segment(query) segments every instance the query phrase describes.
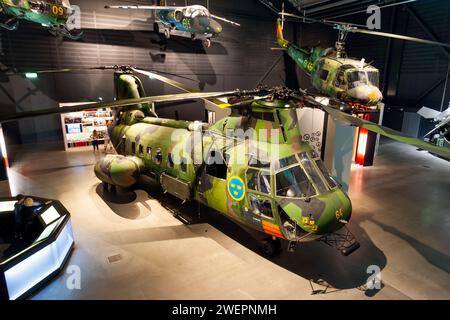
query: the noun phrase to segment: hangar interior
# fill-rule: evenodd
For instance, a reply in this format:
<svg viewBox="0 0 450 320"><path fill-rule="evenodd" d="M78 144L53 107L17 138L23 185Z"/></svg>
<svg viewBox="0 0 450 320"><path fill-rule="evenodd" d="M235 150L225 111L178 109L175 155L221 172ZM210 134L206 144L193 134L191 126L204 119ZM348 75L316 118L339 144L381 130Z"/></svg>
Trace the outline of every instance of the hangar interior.
<svg viewBox="0 0 450 320"><path fill-rule="evenodd" d="M104 157L103 146L93 152L92 147L68 143L69 125L59 113L5 122L1 124L2 165L0 171L0 198L21 194L59 200L70 213L75 245L66 267L47 284L30 295L31 299L378 299L450 299L450 196L450 168L448 160L416 147L381 137L377 144L372 166L352 164L347 183L353 214L348 226L361 247L347 257L321 242L298 242L294 252L288 252L289 241L281 241L283 252L273 257L262 255L252 234L215 210L199 205L194 201L182 202L153 182L113 198L104 190L94 171L95 164ZM175 30L168 39L153 30L154 14L147 10L107 9L105 5L130 5L129 1L71 0L71 4L81 7L82 38L77 40L52 35L42 26L23 21L15 32L2 29L0 35L0 116L60 107L65 104L112 101L116 99L113 71L83 69L104 66L132 66L161 72L203 93L255 88L259 85L312 89L311 78L297 66L285 51L277 50L275 27L281 2L260 0L230 1L223 0L167 1L167 6L203 5L216 15L238 22L240 27L224 23L222 33L213 39L210 47ZM345 41L348 54L380 70L380 86L384 107L380 124L421 140L436 124L416 114L423 105L442 113L449 106L450 92L447 88L450 68L450 48L353 33ZM367 7L374 4L381 7L381 31L450 44L450 6L444 0L416 1L350 1L290 0L283 5L286 11L313 19L339 21L365 25L368 18ZM227 109L213 108L203 100L191 100L157 105L155 110L160 118L215 123L231 114ZM334 47L338 33L331 25L285 21L284 37L298 47ZM159 81L155 77L139 75L148 96L180 93L179 89ZM381 288L368 290L367 285L373 267L380 269ZM69 285L78 269L81 284L75 288ZM72 72L40 73L36 71L73 69ZM138 5L147 5L154 1L131 1Z"/></svg>

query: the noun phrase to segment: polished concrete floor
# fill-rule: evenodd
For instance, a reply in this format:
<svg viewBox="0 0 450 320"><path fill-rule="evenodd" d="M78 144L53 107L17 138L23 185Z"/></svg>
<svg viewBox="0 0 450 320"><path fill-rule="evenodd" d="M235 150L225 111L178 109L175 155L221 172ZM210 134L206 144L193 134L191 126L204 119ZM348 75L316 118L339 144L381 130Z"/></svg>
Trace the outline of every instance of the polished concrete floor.
<svg viewBox="0 0 450 320"><path fill-rule="evenodd" d="M89 150L73 152L37 150L33 148L22 149L10 173L10 185L0 182L0 194L13 193L33 194L43 197L59 199L72 214L76 246L67 266L79 266L81 273L81 289L67 289L67 282L72 280L66 270L52 282L34 295L32 299L450 299L450 163L414 148L396 143L384 143L374 166L369 168L353 167L350 195L353 201L354 215L349 227L361 243L361 248L349 257L343 257L338 252L322 243L309 243L298 246L295 253L285 252L276 258L267 259L258 253L255 241L246 233L228 220L213 212L203 212L201 219L189 225L184 224L171 213L174 207L187 216L197 216L196 205L182 205L168 196L161 195L158 190L136 191L137 200L127 204L114 204L102 199L98 181L93 172L94 162L102 156ZM380 290L366 290L367 268L374 265L380 267L383 286Z"/></svg>

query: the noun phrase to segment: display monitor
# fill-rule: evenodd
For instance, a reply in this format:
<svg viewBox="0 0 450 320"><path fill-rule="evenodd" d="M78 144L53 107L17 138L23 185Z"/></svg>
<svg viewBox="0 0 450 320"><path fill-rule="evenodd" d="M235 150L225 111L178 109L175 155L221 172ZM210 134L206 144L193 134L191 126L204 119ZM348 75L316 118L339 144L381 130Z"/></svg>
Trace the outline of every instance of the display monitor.
<svg viewBox="0 0 450 320"><path fill-rule="evenodd" d="M41 219L42 219L46 226L50 224L60 218L60 214L57 211L53 206L51 206L40 215Z"/></svg>
<svg viewBox="0 0 450 320"><path fill-rule="evenodd" d="M77 133L81 133L82 132L82 128L81 124L75 123L73 124L66 124L66 132L69 134Z"/></svg>
<svg viewBox="0 0 450 320"><path fill-rule="evenodd" d="M1 201L0 204L0 212L7 212L14 211L14 206L17 201L13 200L15 201Z"/></svg>

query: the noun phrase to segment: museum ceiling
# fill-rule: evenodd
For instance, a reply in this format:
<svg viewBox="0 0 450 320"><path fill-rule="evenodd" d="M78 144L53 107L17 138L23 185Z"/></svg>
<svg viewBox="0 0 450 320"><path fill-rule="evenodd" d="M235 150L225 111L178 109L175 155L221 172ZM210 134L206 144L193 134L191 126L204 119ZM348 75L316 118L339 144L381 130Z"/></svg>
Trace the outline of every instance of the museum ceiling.
<svg viewBox="0 0 450 320"><path fill-rule="evenodd" d="M322 18L330 18L343 16L365 11L369 5L374 4L381 6L405 2L404 0L388 0L384 1L376 0L341 0L337 1L333 0L289 0L292 5L304 14L311 17Z"/></svg>

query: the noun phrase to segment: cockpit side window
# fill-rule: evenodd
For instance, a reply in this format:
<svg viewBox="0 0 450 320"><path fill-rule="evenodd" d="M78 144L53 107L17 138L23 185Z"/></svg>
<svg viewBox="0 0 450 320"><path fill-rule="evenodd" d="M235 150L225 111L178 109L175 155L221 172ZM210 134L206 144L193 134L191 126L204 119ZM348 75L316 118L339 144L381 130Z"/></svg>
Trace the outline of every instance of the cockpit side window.
<svg viewBox="0 0 450 320"><path fill-rule="evenodd" d="M367 71L367 72L369 83L370 84L377 87L379 86L379 72L374 70L375 71Z"/></svg>
<svg viewBox="0 0 450 320"><path fill-rule="evenodd" d="M347 82L345 76L345 70L341 68L340 68L337 73L334 85L338 87L343 88L345 89L347 86Z"/></svg>
<svg viewBox="0 0 450 320"><path fill-rule="evenodd" d="M253 169L249 169L247 172L247 186L249 190L259 191L258 190L258 176L259 170Z"/></svg>
<svg viewBox="0 0 450 320"><path fill-rule="evenodd" d="M247 170L247 186L249 190L257 191L262 193L269 194L271 193L270 178L270 172L268 171L263 170L263 171L257 169L251 168Z"/></svg>
<svg viewBox="0 0 450 320"><path fill-rule="evenodd" d="M261 171L259 175L259 184L260 192L267 193L265 194L269 194L271 193L270 178L270 172L262 171Z"/></svg>
<svg viewBox="0 0 450 320"><path fill-rule="evenodd" d="M337 185L336 181L334 179L328 171L325 166L323 162L319 159L315 161L320 171L321 171L325 178L331 190L338 186Z"/></svg>

